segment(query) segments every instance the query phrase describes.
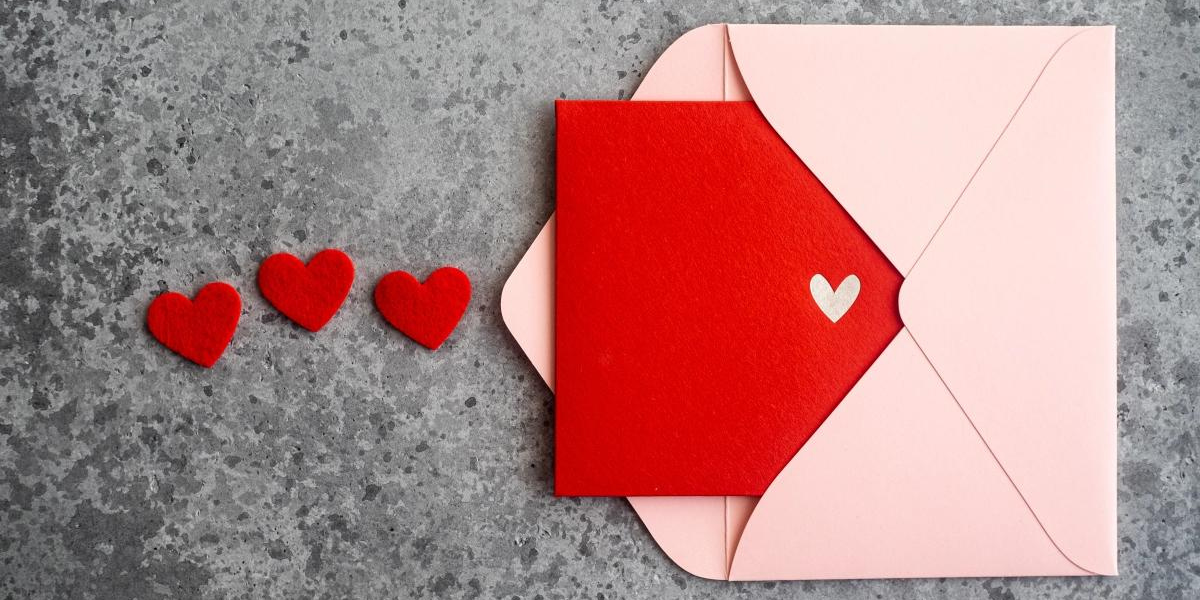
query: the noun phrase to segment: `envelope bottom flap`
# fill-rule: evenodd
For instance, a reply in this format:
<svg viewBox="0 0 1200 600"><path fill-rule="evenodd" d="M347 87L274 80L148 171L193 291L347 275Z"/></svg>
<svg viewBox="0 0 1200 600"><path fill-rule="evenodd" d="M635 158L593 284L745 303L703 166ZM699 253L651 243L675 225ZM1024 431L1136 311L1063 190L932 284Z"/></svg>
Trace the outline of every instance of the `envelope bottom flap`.
<svg viewBox="0 0 1200 600"><path fill-rule="evenodd" d="M1076 575L1087 574L1070 563L1053 545L906 331L901 332L815 435L771 485L745 527L731 567L731 580L1027 575Z"/></svg>
<svg viewBox="0 0 1200 600"><path fill-rule="evenodd" d="M1056 545L1078 566L1098 574L1115 574L1116 356L1115 209L1112 29L1102 28L1080 34L1058 52L906 280L901 293L901 315L906 326Z"/></svg>

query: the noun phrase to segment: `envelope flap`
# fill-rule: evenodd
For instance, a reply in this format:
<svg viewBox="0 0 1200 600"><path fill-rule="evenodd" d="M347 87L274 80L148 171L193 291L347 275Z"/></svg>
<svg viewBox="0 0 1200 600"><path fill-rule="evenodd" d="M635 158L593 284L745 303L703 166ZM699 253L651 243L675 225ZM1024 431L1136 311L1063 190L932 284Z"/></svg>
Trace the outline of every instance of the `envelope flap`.
<svg viewBox="0 0 1200 600"><path fill-rule="evenodd" d="M553 392L555 388L554 353L554 320L553 316L554 296L554 255L555 219L552 215L531 244L503 287L500 305L503 320L519 345L539 374Z"/></svg>
<svg viewBox="0 0 1200 600"><path fill-rule="evenodd" d="M1060 27L966 27L787 25L729 25L729 33L734 56L753 99L776 130L869 235L902 274L908 272L1055 50L1080 28Z"/></svg>
<svg viewBox="0 0 1200 600"><path fill-rule="evenodd" d="M1099 575L1116 573L1116 332L1113 29L1099 28L1081 33L1057 53L907 279L901 291L901 314L905 324L1056 545L1076 564Z"/></svg>
<svg viewBox="0 0 1200 600"><path fill-rule="evenodd" d="M1085 575L1056 549L907 332L901 332L813 437L772 483L745 527L730 570L730 579L780 579L1013 575Z"/></svg>

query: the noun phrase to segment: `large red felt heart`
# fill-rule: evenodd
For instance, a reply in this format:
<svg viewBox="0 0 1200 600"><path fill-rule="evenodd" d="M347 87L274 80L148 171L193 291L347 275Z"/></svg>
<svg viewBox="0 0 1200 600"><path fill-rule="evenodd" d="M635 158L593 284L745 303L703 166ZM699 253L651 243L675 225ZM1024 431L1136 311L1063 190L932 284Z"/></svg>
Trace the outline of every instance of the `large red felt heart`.
<svg viewBox="0 0 1200 600"><path fill-rule="evenodd" d="M299 258L287 253L277 253L264 260L258 271L258 285L263 296L279 311L293 321L310 331L316 332L328 322L341 306L350 291L354 277L354 264L346 254L337 249L326 249L315 255L306 266Z"/></svg>
<svg viewBox="0 0 1200 600"><path fill-rule="evenodd" d="M471 289L468 277L459 269L446 266L435 271L421 284L411 274L401 271L394 271L382 277L375 289L374 297L377 308L391 325L406 335L429 349L436 350L452 332L465 312L470 298Z"/></svg>
<svg viewBox="0 0 1200 600"><path fill-rule="evenodd" d="M147 326L153 336L166 347L186 358L208 369L218 360L231 340L237 326L241 310L241 301L238 292L231 286L222 282L215 282L204 286L192 300L177 292L166 292L155 298L147 310Z"/></svg>

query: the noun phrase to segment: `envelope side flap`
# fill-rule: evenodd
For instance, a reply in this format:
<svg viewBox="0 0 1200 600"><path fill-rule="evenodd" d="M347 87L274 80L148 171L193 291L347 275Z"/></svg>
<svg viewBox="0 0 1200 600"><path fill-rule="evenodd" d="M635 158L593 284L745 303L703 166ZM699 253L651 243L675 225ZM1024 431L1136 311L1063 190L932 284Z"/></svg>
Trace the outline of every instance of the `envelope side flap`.
<svg viewBox="0 0 1200 600"><path fill-rule="evenodd" d="M1078 566L1098 574L1116 573L1116 281L1114 63L1113 28L1096 28L1071 39L1055 56L901 287L902 320L1055 544Z"/></svg>
<svg viewBox="0 0 1200 600"><path fill-rule="evenodd" d="M535 369L552 391L555 389L554 373L554 263L555 218L552 214L502 287L500 306L502 319L512 335Z"/></svg>
<svg viewBox="0 0 1200 600"><path fill-rule="evenodd" d="M993 27L729 25L733 53L751 96L775 129L903 274L908 272L1055 50L1081 29L1069 27Z"/></svg>

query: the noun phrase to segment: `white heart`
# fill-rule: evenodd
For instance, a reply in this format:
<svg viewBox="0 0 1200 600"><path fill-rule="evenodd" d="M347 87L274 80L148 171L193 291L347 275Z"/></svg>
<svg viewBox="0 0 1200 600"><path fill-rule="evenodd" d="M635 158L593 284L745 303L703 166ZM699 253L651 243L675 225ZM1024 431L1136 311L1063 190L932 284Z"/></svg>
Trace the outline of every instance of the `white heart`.
<svg viewBox="0 0 1200 600"><path fill-rule="evenodd" d="M815 274L810 281L810 291L816 304L831 321L835 323L846 314L856 300L861 290L861 283L857 276L852 274L846 277L835 291L831 286L828 280L821 274Z"/></svg>

